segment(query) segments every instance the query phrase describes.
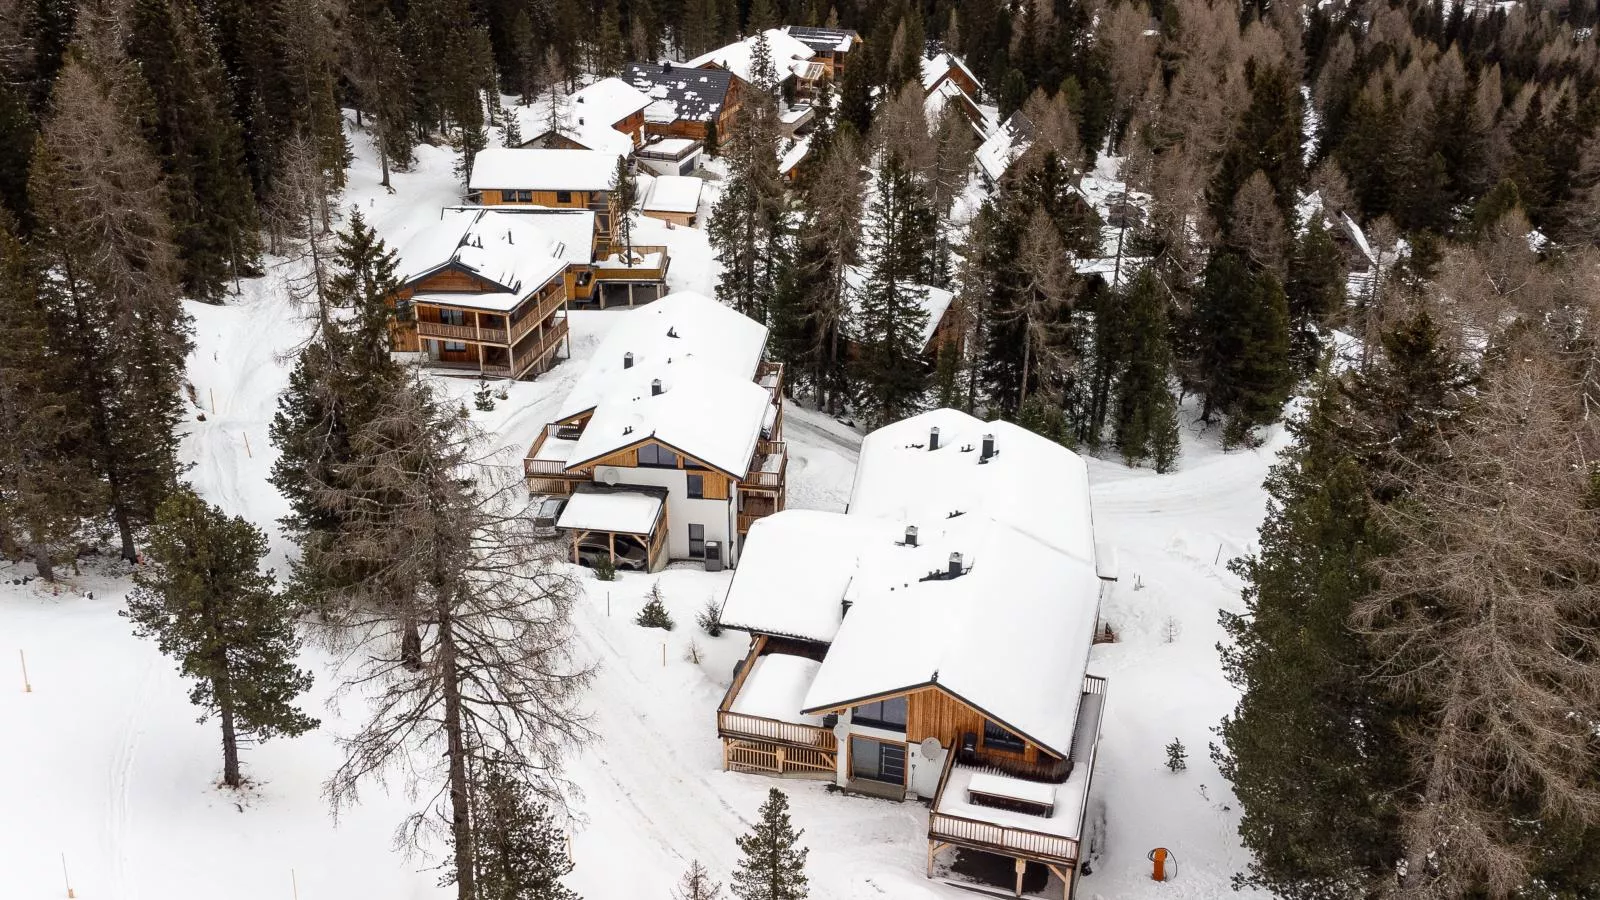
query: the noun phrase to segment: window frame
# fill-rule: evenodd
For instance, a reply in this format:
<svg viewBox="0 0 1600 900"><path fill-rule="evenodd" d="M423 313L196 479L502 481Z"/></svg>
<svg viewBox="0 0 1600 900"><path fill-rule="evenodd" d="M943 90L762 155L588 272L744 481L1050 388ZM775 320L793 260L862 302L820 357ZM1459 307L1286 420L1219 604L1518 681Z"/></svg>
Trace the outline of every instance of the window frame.
<svg viewBox="0 0 1600 900"><path fill-rule="evenodd" d="M1007 753L1022 754L1026 753L1027 745L1026 739L997 722L986 717L984 721L983 732L983 746L985 750L994 750Z"/></svg>
<svg viewBox="0 0 1600 900"><path fill-rule="evenodd" d="M871 701L851 708L851 724L888 731L906 732L909 715L908 697L902 695ZM880 716L887 711L887 704L897 704L901 714L901 721L897 723L891 719ZM866 712L874 708L879 713L880 717L874 717L871 712Z"/></svg>
<svg viewBox="0 0 1600 900"><path fill-rule="evenodd" d="M688 499L706 499L705 494L705 476L701 474L691 472L686 474L686 487Z"/></svg>
<svg viewBox="0 0 1600 900"><path fill-rule="evenodd" d="M573 192L569 190L567 191L559 190L555 192L556 196L556 201L558 204L565 203L569 203L573 202Z"/></svg>
<svg viewBox="0 0 1600 900"><path fill-rule="evenodd" d="M704 524L688 523L689 558L700 559L705 558L705 549L706 541ZM695 536L698 529L699 538ZM698 543L698 554L695 550Z"/></svg>
<svg viewBox="0 0 1600 900"><path fill-rule="evenodd" d="M672 469L678 469L679 454L655 442L647 442L640 445L636 454L636 463L637 467ZM671 459L670 463L662 461L663 454ZM650 461L646 460L646 450L650 451Z"/></svg>
<svg viewBox="0 0 1600 900"><path fill-rule="evenodd" d="M444 307L438 309L441 324L459 327L466 327L466 312L463 310Z"/></svg>

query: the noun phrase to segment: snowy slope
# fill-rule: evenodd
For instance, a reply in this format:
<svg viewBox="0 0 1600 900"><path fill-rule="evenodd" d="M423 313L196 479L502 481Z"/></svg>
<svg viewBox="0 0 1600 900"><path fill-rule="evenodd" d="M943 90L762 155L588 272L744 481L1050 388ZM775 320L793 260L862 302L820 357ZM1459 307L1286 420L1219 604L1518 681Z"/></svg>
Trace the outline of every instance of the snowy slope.
<svg viewBox="0 0 1600 900"><path fill-rule="evenodd" d="M129 583L114 562L85 567L61 596L10 583L23 570L0 566L0 571L0 808L0 899L33 900L63 896L61 854L65 853L76 895L87 900L262 900L291 897L291 876L301 898L442 898L433 859L407 859L391 849L392 829L412 806L402 783L368 789L361 805L333 821L320 797L320 783L339 759L334 739L350 721L326 706L331 661L312 647L304 658L319 678L307 706L324 726L306 737L246 749L245 770L256 786L237 798L220 791L215 724L198 724L173 666L115 615ZM1218 897L1231 893L1227 878L1243 865L1231 796L1205 754L1211 728L1234 702L1216 661L1217 610L1238 608L1238 585L1225 563L1252 543L1265 501L1259 487L1280 436L1261 451L1221 454L1212 442L1187 436L1181 472L1166 476L1090 461L1100 539L1118 549L1123 579L1105 611L1124 639L1094 649L1089 670L1111 680L1095 793L1104 810L1104 852L1079 888L1079 898ZM654 578L630 574L609 585L590 580L576 616L581 651L603 663L589 700L600 742L577 757L570 772L582 791L572 824L573 887L591 899L664 896L692 857L724 881L738 856L734 845L771 785L790 791L796 825L806 830L814 898L958 898L972 895L924 877L926 808L836 795L819 784L722 773L713 713L745 643L742 634L710 639L693 626L694 615L731 577L677 565L658 576L677 631L644 630L631 622ZM277 287L281 272L250 284L224 307L193 305L197 347L188 368L196 399L181 447L190 480L206 497L274 534L274 566L285 564L274 521L285 507L266 480L274 454L266 436L276 397L308 328ZM449 153L424 147L415 172L396 174L394 194L381 190L366 137L356 135L358 158L347 195L392 246L437 219L439 207L461 201ZM841 510L847 499L861 435L826 417L792 407L787 418L791 506ZM573 313L573 359L534 381L510 385L510 399L472 417L503 443L513 463L559 404L616 314ZM712 293L713 265L703 232L642 220L635 240L672 247L671 287ZM1145 854L1158 845L1173 850L1178 880L1162 886L1149 881ZM1164 745L1176 736L1189 747L1190 769L1174 776L1161 767ZM34 692L22 693L17 651L25 650ZM474 382L441 379L444 391L466 399ZM1168 616L1180 623L1176 641L1164 642ZM699 664L686 660L689 643L698 645Z"/></svg>

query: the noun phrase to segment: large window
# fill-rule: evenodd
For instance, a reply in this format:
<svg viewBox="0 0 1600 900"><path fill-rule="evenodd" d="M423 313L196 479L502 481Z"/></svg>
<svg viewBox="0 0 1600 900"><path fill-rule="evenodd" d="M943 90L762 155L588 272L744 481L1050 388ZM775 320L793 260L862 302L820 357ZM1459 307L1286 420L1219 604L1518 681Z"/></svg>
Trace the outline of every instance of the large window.
<svg viewBox="0 0 1600 900"><path fill-rule="evenodd" d="M898 731L904 731L907 723L907 699L902 696L869 703L852 708L852 724Z"/></svg>
<svg viewBox="0 0 1600 900"><path fill-rule="evenodd" d="M501 194L502 202L509 203L531 203L533 200L533 191L529 190L502 190Z"/></svg>
<svg viewBox="0 0 1600 900"><path fill-rule="evenodd" d="M986 749L993 749L1021 753L1027 748L1024 739L995 722L986 719L984 727L984 745Z"/></svg>
<svg viewBox="0 0 1600 900"><path fill-rule="evenodd" d="M705 530L704 525L696 524L688 524L689 548L689 557L699 559L705 557Z"/></svg>
<svg viewBox="0 0 1600 900"><path fill-rule="evenodd" d="M900 785L905 785L906 757L906 745L879 741L852 735L850 747L852 777Z"/></svg>
<svg viewBox="0 0 1600 900"><path fill-rule="evenodd" d="M687 474L687 494L689 498L696 499L704 499L704 485L705 479L703 475L695 474Z"/></svg>
<svg viewBox="0 0 1600 900"><path fill-rule="evenodd" d="M450 325L463 326L466 324L466 314L464 310L456 309L440 308L439 313L441 323Z"/></svg>
<svg viewBox="0 0 1600 900"><path fill-rule="evenodd" d="M655 443L648 443L641 446L638 451L638 465L642 467L653 467L678 468L678 456L673 452Z"/></svg>

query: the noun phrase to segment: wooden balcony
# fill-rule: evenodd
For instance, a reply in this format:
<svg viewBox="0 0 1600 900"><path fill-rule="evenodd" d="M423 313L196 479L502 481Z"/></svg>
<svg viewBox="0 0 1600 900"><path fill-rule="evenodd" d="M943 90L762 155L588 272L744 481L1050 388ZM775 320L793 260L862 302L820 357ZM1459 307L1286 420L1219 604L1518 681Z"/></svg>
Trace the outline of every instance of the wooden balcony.
<svg viewBox="0 0 1600 900"><path fill-rule="evenodd" d="M565 288L555 291L540 301L534 309L526 313L518 320L512 324L510 331L510 338L513 342L519 339L545 320L556 310L564 307L566 300Z"/></svg>
<svg viewBox="0 0 1600 900"><path fill-rule="evenodd" d="M524 475L529 481L530 489L543 493L570 494L573 486L591 478L592 466L571 472L566 471L566 461L557 459L543 459L537 458L548 439L575 440L583 433L580 426L548 424L533 444L524 459ZM535 486L535 480L541 483Z"/></svg>
<svg viewBox="0 0 1600 900"><path fill-rule="evenodd" d="M750 470L739 484L740 489L767 492L778 492L782 490L786 474L787 458L786 443L782 441L759 440L752 461ZM771 461L777 459L776 465Z"/></svg>
<svg viewBox="0 0 1600 900"><path fill-rule="evenodd" d="M633 265L624 265L620 258L627 248L611 246L607 255L596 260L593 264L596 279L622 281L660 281L664 279L671 262L667 247L663 245L646 245L634 244L632 248L634 257L642 261Z"/></svg>
<svg viewBox="0 0 1600 900"><path fill-rule="evenodd" d="M456 325L418 320L415 324L417 333L421 337L440 339L462 342L491 343L501 345L507 344L507 331L499 328L483 328L470 325Z"/></svg>
<svg viewBox="0 0 1600 900"><path fill-rule="evenodd" d="M725 693L717 713L718 734L724 745L724 768L729 770L832 779L836 773L837 739L830 729L735 712L730 710L768 640L765 635L757 637L733 682Z"/></svg>
<svg viewBox="0 0 1600 900"><path fill-rule="evenodd" d="M781 363L770 361L762 361L758 366L756 377L757 382L768 389L775 401L781 396L783 387L784 367Z"/></svg>

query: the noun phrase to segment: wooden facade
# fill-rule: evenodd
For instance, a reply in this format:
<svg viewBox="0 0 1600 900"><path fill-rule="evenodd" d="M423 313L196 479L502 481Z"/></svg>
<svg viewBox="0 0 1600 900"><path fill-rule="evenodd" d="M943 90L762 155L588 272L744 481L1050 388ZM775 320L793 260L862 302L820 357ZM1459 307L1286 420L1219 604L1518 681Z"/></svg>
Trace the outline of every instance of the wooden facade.
<svg viewBox="0 0 1600 900"><path fill-rule="evenodd" d="M391 330L392 349L402 352L423 353L428 366L488 377L517 379L537 375L552 366L569 335L566 317L567 295L563 279L558 275L524 296L510 312L474 305L473 294L501 292L503 288L463 269L450 267L427 275L401 287L391 299L391 305L406 313L397 317Z"/></svg>
<svg viewBox="0 0 1600 900"><path fill-rule="evenodd" d="M609 191L511 190L486 189L480 192L479 202L485 206L514 205L527 205L563 209L578 209L607 208L609 201Z"/></svg>
<svg viewBox="0 0 1600 900"><path fill-rule="evenodd" d="M743 99L746 83L737 76L730 75L730 84L726 97L715 119L717 135L719 145L725 145L736 126L737 115ZM646 136L685 138L707 142L709 135L708 121L702 120L678 119L668 123L658 122L645 122Z"/></svg>

